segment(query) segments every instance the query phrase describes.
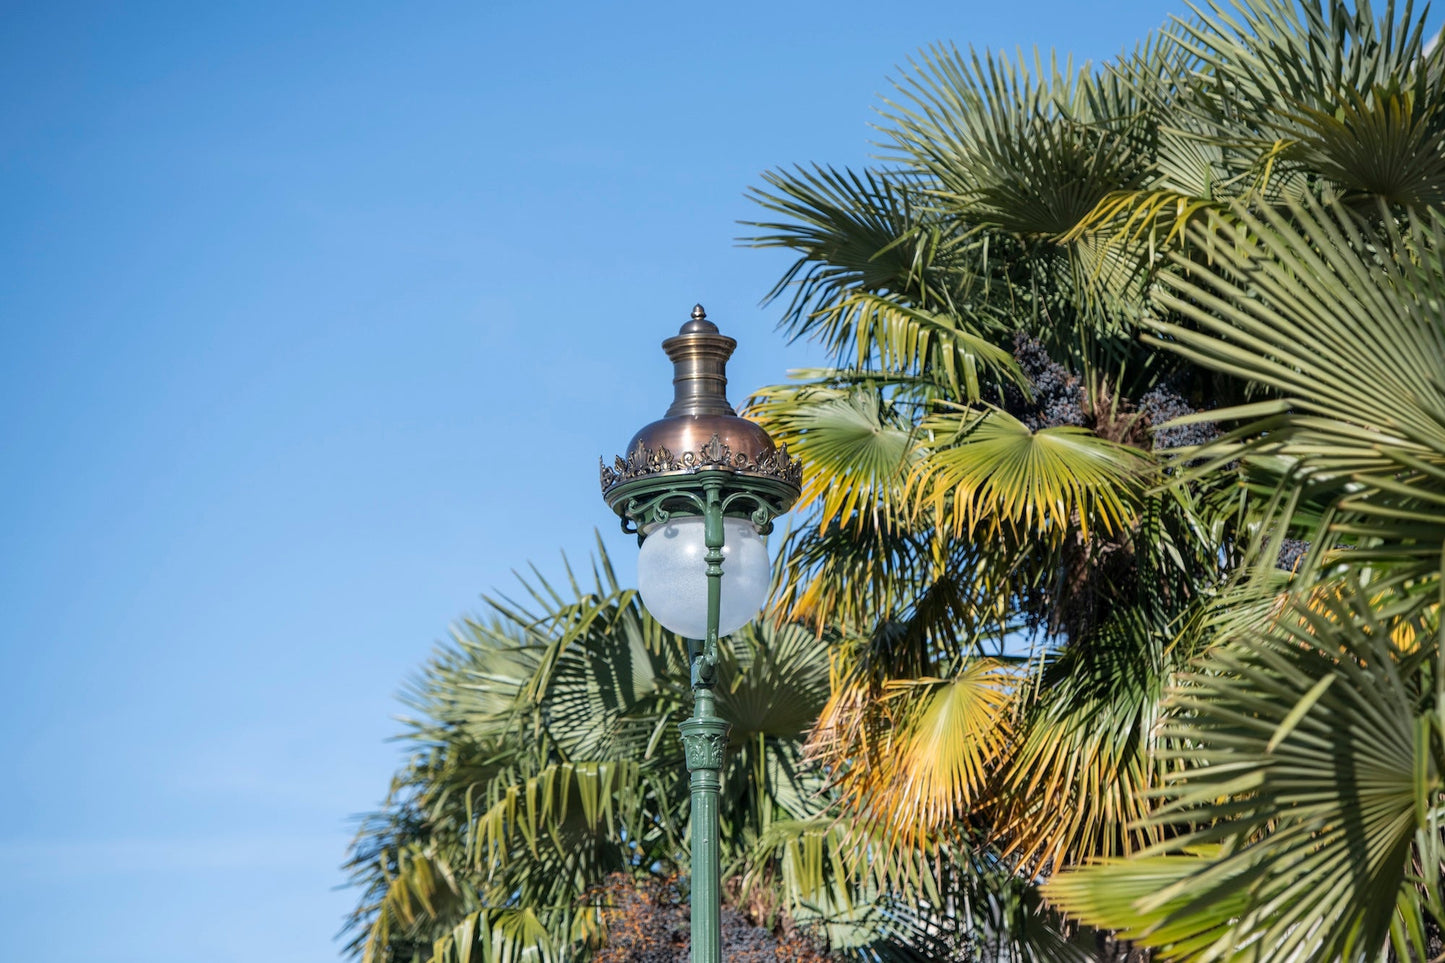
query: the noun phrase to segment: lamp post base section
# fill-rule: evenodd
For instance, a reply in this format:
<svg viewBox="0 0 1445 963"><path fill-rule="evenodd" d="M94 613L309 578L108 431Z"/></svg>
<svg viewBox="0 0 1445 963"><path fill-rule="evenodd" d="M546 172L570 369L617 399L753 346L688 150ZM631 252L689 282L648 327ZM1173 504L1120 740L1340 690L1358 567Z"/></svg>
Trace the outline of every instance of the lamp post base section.
<svg viewBox="0 0 1445 963"><path fill-rule="evenodd" d="M692 963L721 963L720 906L721 902L719 830L718 809L721 786L721 776L730 724L716 715L690 718L680 724L687 765L690 773L691 805L691 857L692 861L691 902Z"/></svg>

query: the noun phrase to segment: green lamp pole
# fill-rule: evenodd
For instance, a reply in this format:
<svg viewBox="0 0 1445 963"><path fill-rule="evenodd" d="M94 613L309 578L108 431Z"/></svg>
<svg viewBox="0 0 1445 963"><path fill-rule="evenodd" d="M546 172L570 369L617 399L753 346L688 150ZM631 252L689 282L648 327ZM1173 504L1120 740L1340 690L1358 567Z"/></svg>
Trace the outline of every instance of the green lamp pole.
<svg viewBox="0 0 1445 963"><path fill-rule="evenodd" d="M714 696L719 639L752 619L765 601L770 571L759 537L771 531L773 520L791 507L800 493L801 465L761 427L738 416L726 399L726 363L737 343L720 333L698 304L678 334L661 345L674 365L674 399L665 416L640 430L612 466L601 465L601 485L606 504L620 516L624 532L639 534L639 590L645 605L662 624L688 640L695 711L680 727L691 790L691 915L693 963L721 963L720 905L721 901L718 809L729 723L717 715Z"/></svg>

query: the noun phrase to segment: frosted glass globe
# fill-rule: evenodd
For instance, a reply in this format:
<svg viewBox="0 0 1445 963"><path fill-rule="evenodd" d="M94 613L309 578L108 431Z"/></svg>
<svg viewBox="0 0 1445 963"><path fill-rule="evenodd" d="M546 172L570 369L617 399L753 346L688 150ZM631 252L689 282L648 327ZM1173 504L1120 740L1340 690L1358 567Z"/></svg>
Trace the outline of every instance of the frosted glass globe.
<svg viewBox="0 0 1445 963"><path fill-rule="evenodd" d="M674 519L660 525L646 536L638 555L638 586L643 602L652 616L666 628L685 638L704 639L706 632L707 598L706 552L703 517L693 516ZM724 539L720 603L719 636L727 636L752 620L766 602L772 571L765 543L747 519L724 518Z"/></svg>

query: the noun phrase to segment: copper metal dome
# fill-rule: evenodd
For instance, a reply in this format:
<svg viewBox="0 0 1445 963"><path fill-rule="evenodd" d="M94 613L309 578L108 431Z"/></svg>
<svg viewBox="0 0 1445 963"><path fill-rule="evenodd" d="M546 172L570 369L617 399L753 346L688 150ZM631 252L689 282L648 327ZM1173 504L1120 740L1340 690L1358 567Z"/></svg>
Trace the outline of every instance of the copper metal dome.
<svg viewBox="0 0 1445 963"><path fill-rule="evenodd" d="M678 334L661 344L674 366L674 399L664 417L645 426L629 441L626 458L616 457L613 466L601 465L601 481L604 497L617 510L622 511L612 496L618 487L635 479L720 470L779 481L796 488L801 482L801 463L787 454L786 446L777 446L763 428L737 415L726 396L726 363L735 348L736 340L722 334L708 319L701 305L696 306Z"/></svg>

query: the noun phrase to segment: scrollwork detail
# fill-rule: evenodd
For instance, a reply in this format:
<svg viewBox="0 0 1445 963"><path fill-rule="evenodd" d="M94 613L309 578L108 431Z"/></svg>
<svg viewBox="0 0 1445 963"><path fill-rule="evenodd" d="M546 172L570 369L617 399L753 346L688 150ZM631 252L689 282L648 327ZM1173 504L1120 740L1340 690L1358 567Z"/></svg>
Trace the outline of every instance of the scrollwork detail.
<svg viewBox="0 0 1445 963"><path fill-rule="evenodd" d="M745 452L735 452L716 434L697 450L675 455L666 448L650 449L640 442L626 458L616 457L610 468L603 459L599 459L601 487L604 493L619 484L639 478L670 472L695 472L707 469L724 469L752 475L774 478L796 487L801 487L802 471L801 460L788 454L786 443L755 459Z"/></svg>

